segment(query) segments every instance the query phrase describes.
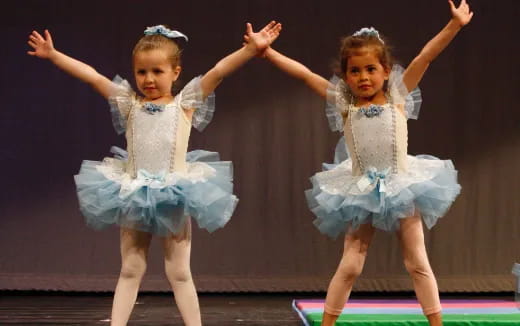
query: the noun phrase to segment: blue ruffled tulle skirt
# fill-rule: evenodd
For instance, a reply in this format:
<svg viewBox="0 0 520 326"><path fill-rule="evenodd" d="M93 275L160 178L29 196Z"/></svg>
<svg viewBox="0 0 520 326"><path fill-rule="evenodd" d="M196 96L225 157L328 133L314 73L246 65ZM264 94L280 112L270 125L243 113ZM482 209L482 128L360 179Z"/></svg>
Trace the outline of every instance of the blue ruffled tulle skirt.
<svg viewBox="0 0 520 326"><path fill-rule="evenodd" d="M191 217L197 222L198 226L211 232L222 227L229 221L238 201L237 197L233 195L232 172L232 162L219 161L218 153L197 150L187 153L187 171L155 175L150 174L143 170L138 171L136 178L131 178L125 171L126 160L122 157L116 158L106 158L103 162L93 161L83 161L79 174L75 178L80 209L88 225L96 229L101 229L115 224L163 236L182 231L187 218ZM122 156L127 154L121 150Z"/></svg>
<svg viewBox="0 0 520 326"><path fill-rule="evenodd" d="M338 164L324 164L324 170L311 177L312 189L306 191L306 197L310 208L317 217L313 223L321 232L334 238L349 228L356 229L362 224L371 223L375 228L387 231L396 231L399 227L399 219L412 216L418 212L428 228L433 227L439 218L444 215L460 192L461 188L457 181L457 172L450 160L440 160L432 156L423 155L417 156L408 155L408 168L406 172L395 174L391 174L386 171L369 170L364 176L352 176L352 159L347 159Z"/></svg>

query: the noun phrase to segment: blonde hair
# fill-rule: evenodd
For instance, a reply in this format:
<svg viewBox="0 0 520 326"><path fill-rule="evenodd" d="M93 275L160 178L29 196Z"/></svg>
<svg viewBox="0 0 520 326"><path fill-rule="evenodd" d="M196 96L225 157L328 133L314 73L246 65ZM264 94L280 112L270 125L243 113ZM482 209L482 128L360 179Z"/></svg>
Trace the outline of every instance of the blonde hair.
<svg viewBox="0 0 520 326"><path fill-rule="evenodd" d="M146 35L141 38L134 47L132 54L133 58L139 52L143 51L147 51L157 49L162 49L166 51L173 68L180 66L181 62L181 55L182 51L178 43L174 40L162 35L156 34L152 35Z"/></svg>

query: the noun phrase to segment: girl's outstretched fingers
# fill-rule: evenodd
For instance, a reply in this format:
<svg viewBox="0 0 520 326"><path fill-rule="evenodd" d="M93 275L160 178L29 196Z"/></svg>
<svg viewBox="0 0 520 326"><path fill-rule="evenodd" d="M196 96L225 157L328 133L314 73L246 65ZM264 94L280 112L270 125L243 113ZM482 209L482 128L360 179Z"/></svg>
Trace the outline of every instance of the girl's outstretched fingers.
<svg viewBox="0 0 520 326"><path fill-rule="evenodd" d="M273 20L270 22L259 31L255 33L251 24L246 22L246 32L243 37L244 41L243 46L249 46L255 49L257 56L263 57L267 48L277 39L280 33L281 29L281 24Z"/></svg>
<svg viewBox="0 0 520 326"><path fill-rule="evenodd" d="M26 52L30 55L35 56L42 58L48 58L50 54L54 49L52 38L50 32L47 30L44 31L45 39L41 34L36 31L34 31L29 35L29 39L28 43L34 50Z"/></svg>
<svg viewBox="0 0 520 326"><path fill-rule="evenodd" d="M265 33L267 33L272 40L273 41L278 37L282 27L281 23L277 23L277 22L273 20L264 27L260 32Z"/></svg>
<svg viewBox="0 0 520 326"><path fill-rule="evenodd" d="M472 18L474 13L471 11L469 6L466 0L462 0L459 5L459 7L456 7L452 0L448 0L450 7L453 19L458 22L460 26L464 26L470 22Z"/></svg>
<svg viewBox="0 0 520 326"><path fill-rule="evenodd" d="M41 36L38 32L34 31L29 35L29 37L28 44L35 50L38 48L40 42ZM28 54L33 55L33 56L36 55L36 52L34 51L28 51Z"/></svg>
<svg viewBox="0 0 520 326"><path fill-rule="evenodd" d="M271 32L276 24L276 20L275 22L274 20L270 22L265 26L263 27L265 28L262 28L261 32L265 32L270 33L270 30Z"/></svg>
<svg viewBox="0 0 520 326"><path fill-rule="evenodd" d="M246 23L246 35L251 35L253 33L253 29L251 23L247 22L249 23Z"/></svg>

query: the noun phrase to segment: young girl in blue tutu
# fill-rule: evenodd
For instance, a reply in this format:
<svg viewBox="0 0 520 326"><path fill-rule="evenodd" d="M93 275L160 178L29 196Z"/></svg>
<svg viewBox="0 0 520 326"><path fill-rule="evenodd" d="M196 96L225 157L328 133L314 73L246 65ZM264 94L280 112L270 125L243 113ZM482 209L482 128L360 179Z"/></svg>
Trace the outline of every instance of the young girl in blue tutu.
<svg viewBox="0 0 520 326"><path fill-rule="evenodd" d="M84 161L75 179L81 211L90 226L101 228L114 224L120 225L122 266L113 301L111 325L126 325L131 313L146 266L146 258L152 234L163 236L165 270L174 292L176 302L185 324L191 326L201 325L198 300L189 265L191 242L191 230L190 217L196 220L200 227L211 231L224 226L232 214L238 200L232 193L231 163L220 161L217 153L201 151L187 152L191 126L201 130L210 122L214 112L213 92L223 78L266 49L278 36L281 25L272 22L255 34L248 23L246 32L250 40L245 46L221 60L203 76L194 78L176 95L172 95L172 87L181 72L181 53L178 41L187 37L162 25L147 28L133 50L133 68L136 85L141 95L137 95L126 80L116 77L112 82L89 66L55 50L50 33L46 30L43 36L34 30L27 41L33 49L28 54L49 60L67 73L89 84L109 101L116 131L126 134L127 151L115 149L116 158L105 158L102 162Z"/></svg>
<svg viewBox="0 0 520 326"><path fill-rule="evenodd" d="M411 275L418 299L431 325L442 325L441 309L436 281L428 261L424 243L422 220L429 229L444 215L460 191L456 172L450 160L443 161L431 156L407 156L407 119L417 119L421 97L417 86L428 66L452 40L463 26L470 22L472 15L466 0L462 0L458 8L449 0L452 18L444 29L429 42L406 69L394 64L387 44L374 28L364 28L343 39L339 55L340 65L338 76L329 82L299 63L269 48L262 54L276 66L290 75L302 80L312 89L327 100L326 112L332 130L344 133L347 148L351 157L331 166L312 177L313 188L306 193L310 208L317 217L314 223L320 231L333 237L346 230L343 257L328 289L322 326L329 326L334 324L350 294L354 281L362 271L367 251L375 230L396 231L403 251L405 265ZM246 35L246 43L250 38Z"/></svg>

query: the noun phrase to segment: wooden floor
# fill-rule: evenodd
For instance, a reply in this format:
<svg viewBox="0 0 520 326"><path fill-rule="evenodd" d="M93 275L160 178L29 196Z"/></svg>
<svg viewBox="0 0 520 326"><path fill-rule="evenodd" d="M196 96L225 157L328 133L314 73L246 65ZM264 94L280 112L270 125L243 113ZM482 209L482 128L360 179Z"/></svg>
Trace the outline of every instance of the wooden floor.
<svg viewBox="0 0 520 326"><path fill-rule="evenodd" d="M25 325L109 325L109 321L112 299L112 294L80 294L37 292L0 292L0 325ZM321 299L325 298L325 293L303 294L203 294L199 295L203 325L210 326L246 325L251 326L301 326L302 324L291 306L293 299ZM128 325L143 326L174 325L184 325L174 304L173 297L165 294L140 294ZM512 300L512 293L499 293L495 294L467 294L463 296L459 294L441 294L441 298L464 299L493 299ZM351 299L414 299L413 293L379 294L363 293L355 293Z"/></svg>
<svg viewBox="0 0 520 326"><path fill-rule="evenodd" d="M77 294L67 295L63 294L13 293L0 293L0 325L109 325L112 296L107 294ZM199 295L203 324L206 326L227 325L291 326L302 325L291 306L294 295L262 295L249 294L245 295ZM140 295L137 302L128 325L156 326L161 325L184 325L170 295L150 294Z"/></svg>

